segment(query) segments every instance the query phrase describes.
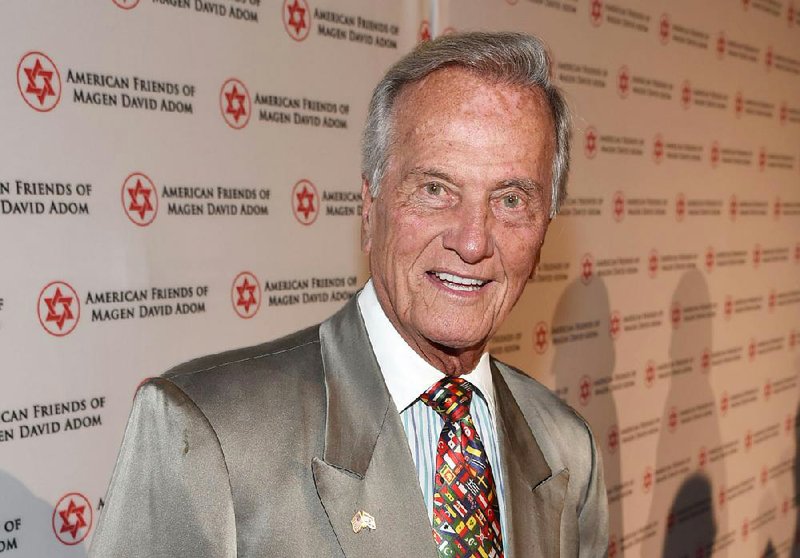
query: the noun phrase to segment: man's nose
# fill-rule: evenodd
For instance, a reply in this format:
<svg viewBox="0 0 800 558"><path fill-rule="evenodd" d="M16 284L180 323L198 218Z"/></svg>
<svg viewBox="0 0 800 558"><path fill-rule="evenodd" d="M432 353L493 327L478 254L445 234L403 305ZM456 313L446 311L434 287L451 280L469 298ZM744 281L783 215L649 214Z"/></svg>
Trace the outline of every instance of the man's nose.
<svg viewBox="0 0 800 558"><path fill-rule="evenodd" d="M493 255L494 246L493 231L494 217L489 208L485 203L461 204L454 210L443 238L443 244L445 248L456 252L463 261L470 264L475 264Z"/></svg>

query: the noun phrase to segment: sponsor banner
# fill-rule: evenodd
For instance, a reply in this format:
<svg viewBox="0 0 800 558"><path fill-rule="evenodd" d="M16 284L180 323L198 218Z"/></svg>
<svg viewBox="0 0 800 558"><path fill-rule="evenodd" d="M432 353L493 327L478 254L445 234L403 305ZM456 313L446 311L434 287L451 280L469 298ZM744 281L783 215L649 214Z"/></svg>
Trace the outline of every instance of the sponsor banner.
<svg viewBox="0 0 800 558"><path fill-rule="evenodd" d="M6 133L0 140L0 232L5 240L0 275L0 350L7 373L0 397L0 556L84 556L95 530L135 389L142 379L197 356L266 341L318 322L354 297L370 273L360 247L361 197L360 138L372 88L386 69L417 43L465 29L528 31L542 36L553 60L551 77L565 92L574 120L569 194L551 226L541 259L515 310L489 341L488 351L539 380L586 417L601 450L610 504L609 556L759 556L796 551L794 532L798 381L800 242L798 237L800 152L800 11L797 0L740 0L723 5L672 3L660 7L628 0L500 0L490 3L431 0L382 3L354 0L103 0L84 10L56 9L39 0L0 7L7 47L0 55L0 97ZM93 33L74 40L89 18Z"/></svg>

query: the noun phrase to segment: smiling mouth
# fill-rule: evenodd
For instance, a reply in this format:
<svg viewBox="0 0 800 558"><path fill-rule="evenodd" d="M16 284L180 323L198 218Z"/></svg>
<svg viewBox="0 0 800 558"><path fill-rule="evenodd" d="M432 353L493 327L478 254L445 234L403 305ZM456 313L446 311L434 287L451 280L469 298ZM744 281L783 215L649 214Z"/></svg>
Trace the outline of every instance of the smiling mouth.
<svg viewBox="0 0 800 558"><path fill-rule="evenodd" d="M477 291L490 282L487 280L465 277L449 273L435 271L431 271L427 274L445 286L453 290L459 291L472 292Z"/></svg>

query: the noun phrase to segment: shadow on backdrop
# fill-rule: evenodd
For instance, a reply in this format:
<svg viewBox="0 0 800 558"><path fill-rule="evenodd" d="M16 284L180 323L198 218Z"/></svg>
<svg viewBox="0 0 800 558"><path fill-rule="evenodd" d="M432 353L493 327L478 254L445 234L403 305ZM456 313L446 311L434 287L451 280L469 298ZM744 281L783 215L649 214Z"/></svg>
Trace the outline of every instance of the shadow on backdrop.
<svg viewBox="0 0 800 558"><path fill-rule="evenodd" d="M586 286L579 280L573 281L563 292L556 307L551 323L551 331L556 332L563 326L577 322L599 321L597 336L572 343L556 345L552 367L557 393L562 394L581 413L592 429L602 456L606 487L613 493L613 488L621 483L620 458L618 444L611 448L607 442L609 431L618 425L617 406L612 392L592 398L587 405L581 405L577 395L583 377L594 379L613 375L615 365L615 348L609 333L610 304L606 284L601 278L596 277ZM621 501L609 503L609 534L618 538L624 534Z"/></svg>
<svg viewBox="0 0 800 558"><path fill-rule="evenodd" d="M9 555L15 558L38 558L64 556L79 558L86 557L86 541L73 545L65 545L58 541L54 532L54 505L37 497L21 481L0 469L0 524L5 525L10 521L21 520L18 531L7 532L5 528L0 534L0 540L5 544L14 539L17 549L5 547ZM60 529L61 525L57 514L55 520L56 527ZM69 534L65 532L64 536L68 539ZM96 510L93 515L96 522Z"/></svg>
<svg viewBox="0 0 800 558"><path fill-rule="evenodd" d="M710 557L717 531L713 508L713 496L710 479L704 473L694 473L681 483L671 507L668 516L674 518L674 523L665 536L662 556L674 558L689 556Z"/></svg>
<svg viewBox="0 0 800 558"><path fill-rule="evenodd" d="M670 308L681 307L681 319L677 327L673 326L667 362L657 368L656 386L668 381L668 391L663 410L655 463L653 465L654 483L648 523L656 523L658 535L643 543L641 556L672 558L687 556L707 557L712 555L717 534L726 534L725 510L715 507L715 494L726 485L724 459L712 460L712 449L722 445L716 399L710 384L712 369L710 357L703 366L703 353L713 351L711 318L706 315L711 303L709 289L702 273L694 268L683 274L672 297Z"/></svg>

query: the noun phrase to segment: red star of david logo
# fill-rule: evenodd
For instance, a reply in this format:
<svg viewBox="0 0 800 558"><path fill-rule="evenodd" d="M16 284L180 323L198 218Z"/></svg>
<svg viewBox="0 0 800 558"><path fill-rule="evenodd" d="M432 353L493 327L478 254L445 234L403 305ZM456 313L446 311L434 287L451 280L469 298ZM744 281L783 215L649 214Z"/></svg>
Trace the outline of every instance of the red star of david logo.
<svg viewBox="0 0 800 558"><path fill-rule="evenodd" d="M658 271L659 263L659 259L657 251L653 250L649 255L648 264L648 270L651 277L655 277Z"/></svg>
<svg viewBox="0 0 800 558"><path fill-rule="evenodd" d="M707 452L705 447L701 447L699 451L698 458L698 463L700 468L702 468L706 465L707 461Z"/></svg>
<svg viewBox="0 0 800 558"><path fill-rule="evenodd" d="M122 192L121 196L122 206L128 218L135 224L143 227L152 223L156 217L158 206L158 196L155 187L149 177L142 173L135 172L128 175L122 185Z"/></svg>
<svg viewBox="0 0 800 558"><path fill-rule="evenodd" d="M761 257L761 250L760 245L756 245L754 248L753 253L753 262L756 267L759 265Z"/></svg>
<svg viewBox="0 0 800 558"><path fill-rule="evenodd" d="M625 205L625 198L623 194L619 191L614 194L613 206L614 216L616 221L621 221L624 215Z"/></svg>
<svg viewBox="0 0 800 558"><path fill-rule="evenodd" d="M717 53L720 58L725 55L726 47L726 39L724 33L720 33L717 39L716 44L716 49Z"/></svg>
<svg viewBox="0 0 800 558"><path fill-rule="evenodd" d="M707 372L709 368L710 364L710 353L708 349L704 349L704 351L701 356L701 365L703 372Z"/></svg>
<svg viewBox="0 0 800 558"><path fill-rule="evenodd" d="M736 197L735 196L731 196L729 203L729 212L731 219L735 219L737 214L738 208L738 202Z"/></svg>
<svg viewBox="0 0 800 558"><path fill-rule="evenodd" d="M653 482L653 474L652 469L648 467L645 471L643 477L643 486L644 492L649 492L652 486Z"/></svg>
<svg viewBox="0 0 800 558"><path fill-rule="evenodd" d="M595 129L590 127L586 130L585 137L585 153L588 158L592 158L595 156L597 148L597 135Z"/></svg>
<svg viewBox="0 0 800 558"><path fill-rule="evenodd" d="M670 431L674 432L676 430L678 423L678 416L675 407L673 407L670 409L668 422Z"/></svg>
<svg viewBox="0 0 800 558"><path fill-rule="evenodd" d="M28 82L26 93L34 94L38 100L40 105L44 106L44 102L47 97L57 95L52 86L53 71L44 70L40 59L37 58L33 67L24 69Z"/></svg>
<svg viewBox="0 0 800 558"><path fill-rule="evenodd" d="M767 69L771 69L773 62L773 52L772 47L768 47L765 53L765 62Z"/></svg>
<svg viewBox="0 0 800 558"><path fill-rule="evenodd" d="M250 96L246 87L243 82L235 78L230 78L223 83L220 92L220 109L225 122L233 129L242 129L247 125L250 119Z"/></svg>
<svg viewBox="0 0 800 558"><path fill-rule="evenodd" d="M231 300L234 310L238 316L244 319L250 319L256 315L261 305L261 291L259 287L259 280L255 275L248 271L243 271L234 278L231 289Z"/></svg>
<svg viewBox="0 0 800 558"><path fill-rule="evenodd" d="M618 312L614 311L611 316L609 323L609 331L612 338L616 339L621 330L621 318Z"/></svg>
<svg viewBox="0 0 800 558"><path fill-rule="evenodd" d="M713 270L714 265L715 261L715 252L710 246L707 250L705 257L705 263L706 267L709 272Z"/></svg>
<svg viewBox="0 0 800 558"><path fill-rule="evenodd" d="M676 302L671 309L671 319L673 328L677 328L679 326L681 319L681 314L682 314L680 305Z"/></svg>
<svg viewBox="0 0 800 558"><path fill-rule="evenodd" d="M612 425L609 430L608 437L608 446L610 451L614 452L618 446L619 440L619 434L618 429L616 425Z"/></svg>
<svg viewBox="0 0 800 558"><path fill-rule="evenodd" d="M720 408L722 415L726 414L729 407L729 397L727 393L728 392L724 392L720 402Z"/></svg>
<svg viewBox="0 0 800 558"><path fill-rule="evenodd" d="M661 42L665 44L669 41L671 26L668 14L663 14L660 20L659 31Z"/></svg>
<svg viewBox="0 0 800 558"><path fill-rule="evenodd" d="M290 5L288 0L285 0L284 5L285 22L286 28L292 38L299 41L306 38L310 30L306 17L308 13L308 6L304 0L294 0Z"/></svg>
<svg viewBox="0 0 800 558"><path fill-rule="evenodd" d="M61 498L55 507L52 516L52 528L57 539L62 543L69 546L77 545L86 538L91 529L93 518L92 508L86 497L78 493L69 493Z"/></svg>
<svg viewBox="0 0 800 558"><path fill-rule="evenodd" d="M307 186L304 186L302 190L296 194L297 202L297 212L302 214L305 220L309 220L309 215L316 211L314 204L314 193L309 190Z"/></svg>
<svg viewBox="0 0 800 558"><path fill-rule="evenodd" d="M76 539L80 529L87 527L87 523L84 518L84 514L86 506L80 506L76 505L73 499L70 499L66 510L60 510L58 513L63 522L59 532L62 533L69 533L73 539Z"/></svg>
<svg viewBox="0 0 800 558"><path fill-rule="evenodd" d="M684 83L682 89L682 95L681 97L684 108L689 108L691 104L692 94L692 90L690 85L688 81Z"/></svg>
<svg viewBox="0 0 800 558"><path fill-rule="evenodd" d="M738 92L735 98L735 112L737 116L740 116L743 110L744 100L742 95L741 92Z"/></svg>
<svg viewBox="0 0 800 558"><path fill-rule="evenodd" d="M37 305L37 312L40 323L45 330L52 335L59 337L65 336L73 331L77 325L80 315L80 301L76 292L70 285L61 281L53 281L44 287L40 292Z"/></svg>
<svg viewBox="0 0 800 558"><path fill-rule="evenodd" d="M719 161L720 155L720 149L719 145L716 141L711 145L710 156L710 160L712 167L716 167Z"/></svg>
<svg viewBox="0 0 800 558"><path fill-rule="evenodd" d="M664 145L663 140L660 135L655 137L654 144L653 153L655 161L660 164L664 154Z"/></svg>
<svg viewBox="0 0 800 558"><path fill-rule="evenodd" d="M647 363L645 371L645 383L647 387L651 387L656 379L656 368L654 363L651 361Z"/></svg>
<svg viewBox="0 0 800 558"><path fill-rule="evenodd" d="M765 168L767 156L764 148L760 148L758 160L759 170L764 170Z"/></svg>
<svg viewBox="0 0 800 558"><path fill-rule="evenodd" d="M591 397L591 383L590 379L585 375L581 380L579 387L579 398L581 405L587 405Z"/></svg>
<svg viewBox="0 0 800 558"><path fill-rule="evenodd" d="M535 334L534 345L536 352L540 354L544 353L547 348L548 344L548 330L547 325L543 322L539 322L535 329Z"/></svg>
<svg viewBox="0 0 800 558"><path fill-rule="evenodd" d="M600 25L602 22L602 17L603 5L602 0L592 0L591 6L591 10L590 14L592 23L596 26Z"/></svg>
<svg viewBox="0 0 800 558"><path fill-rule="evenodd" d="M720 487L718 495L719 506L721 507L725 505L726 499L726 491L724 487L725 486L721 487Z"/></svg>
<svg viewBox="0 0 800 558"><path fill-rule="evenodd" d="M676 214L676 218L678 221L682 221L685 215L686 201L684 194L678 194L676 197L675 208Z"/></svg>
<svg viewBox="0 0 800 558"><path fill-rule="evenodd" d="M765 384L763 389L764 397L767 401L770 397L772 392L772 386L770 381L768 380Z"/></svg>
<svg viewBox="0 0 800 558"><path fill-rule="evenodd" d="M59 102L61 95L61 82L57 67L48 56L40 52L33 51L25 54L20 61L17 68L17 83L19 91L24 101L32 108L40 112L47 112L53 109Z"/></svg>
<svg viewBox="0 0 800 558"><path fill-rule="evenodd" d="M129 188L127 189L130 199L128 210L137 213L142 221L144 219L146 214L154 209L150 199L150 197L153 191L149 188L143 186L141 179L137 179L134 188Z"/></svg>
<svg viewBox="0 0 800 558"><path fill-rule="evenodd" d="M727 320L732 316L733 306L733 301L732 297L728 295L725 300L724 305L724 315Z"/></svg>
<svg viewBox="0 0 800 558"><path fill-rule="evenodd" d="M292 202L292 209L295 217L302 225L310 225L315 222L319 214L319 196L316 188L313 183L306 179L301 179L294 185L291 198Z"/></svg>
<svg viewBox="0 0 800 558"><path fill-rule="evenodd" d="M581 276L583 283L587 284L591 281L593 273L593 260L591 254L585 254L582 260L581 267Z"/></svg>
<svg viewBox="0 0 800 558"><path fill-rule="evenodd" d="M748 430L745 437L744 441L745 449L748 450L752 447L753 439L752 433Z"/></svg>
<svg viewBox="0 0 800 558"><path fill-rule="evenodd" d="M630 77L628 68L626 66L622 66L618 73L618 89L620 96L624 98L628 95L630 84Z"/></svg>
<svg viewBox="0 0 800 558"><path fill-rule="evenodd" d="M426 42L431 40L432 38L430 30L429 22L427 20L423 20L420 25L419 32L419 42Z"/></svg>
<svg viewBox="0 0 800 558"><path fill-rule="evenodd" d="M246 277L241 285L236 287L238 294L237 306L242 306L245 310L245 312L249 312L251 306L257 303L254 293L256 285L250 284L247 277Z"/></svg>
<svg viewBox="0 0 800 558"><path fill-rule="evenodd" d="M231 116L238 125L240 118L244 117L247 113L245 105L245 96L238 89L236 84L234 84L231 90L224 94L227 102L225 112Z"/></svg>
<svg viewBox="0 0 800 558"><path fill-rule="evenodd" d="M780 107L779 112L779 120L781 124L785 124L788 116L788 108L787 103L783 102Z"/></svg>
<svg viewBox="0 0 800 558"><path fill-rule="evenodd" d="M62 292L61 287L57 287L52 297L45 297L44 300L47 307L47 315L44 320L47 322L53 322L58 328L61 332L66 321L76 319L71 309L72 303L74 299L70 296L65 296Z"/></svg>

